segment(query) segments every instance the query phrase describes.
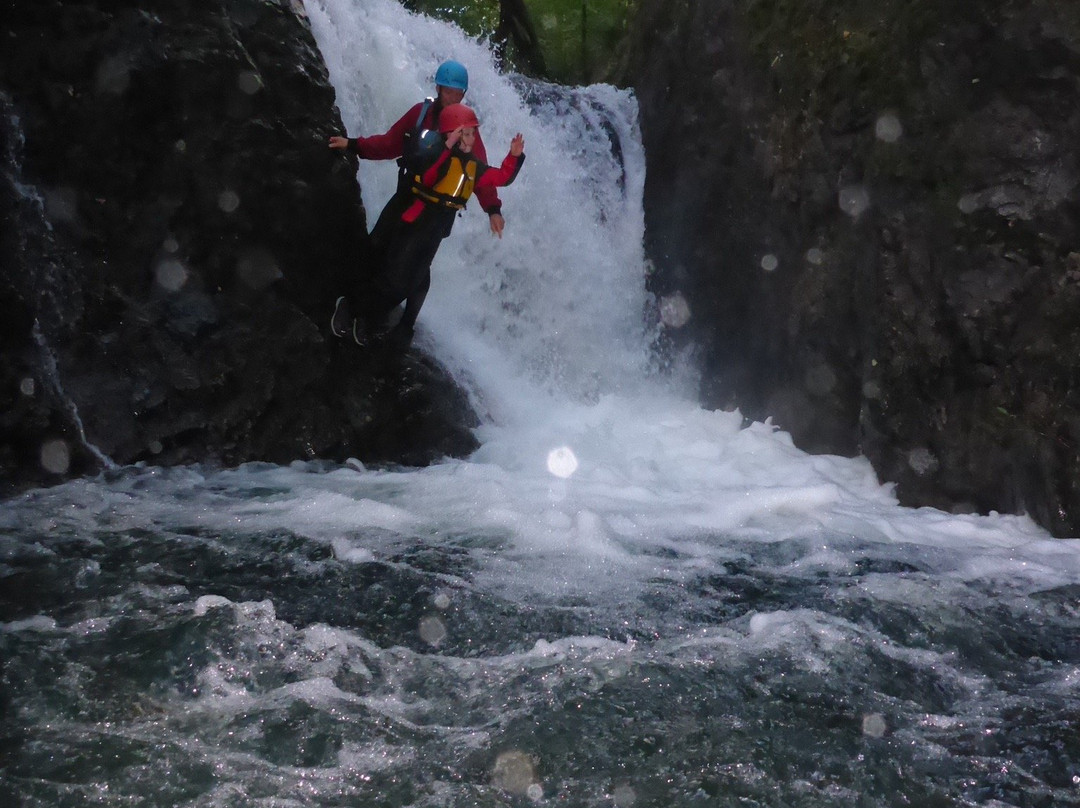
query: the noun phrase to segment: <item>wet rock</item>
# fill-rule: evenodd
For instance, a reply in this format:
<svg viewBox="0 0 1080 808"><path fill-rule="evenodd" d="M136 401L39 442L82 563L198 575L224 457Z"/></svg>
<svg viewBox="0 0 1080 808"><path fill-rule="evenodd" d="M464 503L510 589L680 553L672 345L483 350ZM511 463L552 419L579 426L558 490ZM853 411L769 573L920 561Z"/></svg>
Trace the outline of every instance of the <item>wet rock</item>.
<svg viewBox="0 0 1080 808"><path fill-rule="evenodd" d="M75 2L44 0L14 4L0 19L0 308L0 484L5 492L92 471L104 464L281 461L312 457L415 464L472 450L474 415L448 375L420 351L412 350L393 368L329 336L326 322L345 273L361 271L366 225L356 183L356 160L331 154L325 140L342 129L332 89L300 4L265 0ZM41 462L42 446L61 439L70 454L65 470ZM349 417L360 406L368 418Z"/></svg>
<svg viewBox="0 0 1080 808"><path fill-rule="evenodd" d="M770 416L807 450L867 456L905 504L1028 513L1057 535L1080 535L1080 330L1076 251L1080 238L1080 113L1080 18L1069 4L1000 0L972 5L883 0L869 16L852 4L764 2L642 0L630 40L625 79L638 92L647 157L646 238L658 294L681 292L694 316L671 340L695 340L704 346L703 400L711 407L737 407L753 419ZM763 273L759 258L775 255L776 270Z"/></svg>

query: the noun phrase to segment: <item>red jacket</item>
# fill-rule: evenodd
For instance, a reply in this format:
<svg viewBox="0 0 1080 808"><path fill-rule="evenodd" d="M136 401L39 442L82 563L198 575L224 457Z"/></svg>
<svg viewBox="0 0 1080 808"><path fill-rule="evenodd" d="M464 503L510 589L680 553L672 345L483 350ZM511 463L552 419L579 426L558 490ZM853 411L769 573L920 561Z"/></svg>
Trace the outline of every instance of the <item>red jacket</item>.
<svg viewBox="0 0 1080 808"><path fill-rule="evenodd" d="M524 154L516 157L508 153L498 168L489 166L476 155L475 144L479 140L477 136L472 152L467 155L455 149L445 149L433 165L426 170L422 178L422 184L432 187L439 181L442 166L451 155L455 154L464 159L478 163L476 179L473 191L479 199L483 190L493 191L496 187L508 185L515 179L524 161ZM413 222L417 219L427 203L421 199L416 199L401 217L404 222Z"/></svg>
<svg viewBox="0 0 1080 808"><path fill-rule="evenodd" d="M350 139L349 146L362 159L376 160L397 159L403 155L405 134L414 128L423 103L421 102L415 105L390 127L386 133L362 138ZM501 214L501 203L494 185L485 185L482 189L478 184L476 188L476 196L483 210L489 214ZM437 129L438 117L441 107L437 101L430 105L421 128ZM473 153L481 163L487 163L486 150L478 130L473 149Z"/></svg>

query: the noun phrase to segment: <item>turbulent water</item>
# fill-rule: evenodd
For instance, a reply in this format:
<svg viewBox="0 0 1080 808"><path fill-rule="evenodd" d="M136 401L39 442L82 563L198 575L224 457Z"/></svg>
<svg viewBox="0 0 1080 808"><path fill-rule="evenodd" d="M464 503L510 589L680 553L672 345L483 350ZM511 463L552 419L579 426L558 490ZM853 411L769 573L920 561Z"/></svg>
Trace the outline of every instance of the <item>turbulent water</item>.
<svg viewBox="0 0 1080 808"><path fill-rule="evenodd" d="M309 0L307 8L351 134L378 132L427 91L439 60L452 55L470 65L470 91L493 162L520 130L529 156L519 181L502 191L508 233L494 240L480 211L467 209L439 256L418 336L468 386L484 419L476 456L423 469L380 470L309 463L228 470L129 468L7 500L0 509L0 805L24 806L993 806L1080 806L1080 542L1052 540L1026 518L961 516L899 508L865 462L803 454L771 426L696 407L676 372L653 368L641 247L644 164L631 95L604 87L568 90L507 79L493 69L486 49L445 25L407 14L389 0ZM368 208L376 211L393 188L393 166L364 163L360 178Z"/></svg>

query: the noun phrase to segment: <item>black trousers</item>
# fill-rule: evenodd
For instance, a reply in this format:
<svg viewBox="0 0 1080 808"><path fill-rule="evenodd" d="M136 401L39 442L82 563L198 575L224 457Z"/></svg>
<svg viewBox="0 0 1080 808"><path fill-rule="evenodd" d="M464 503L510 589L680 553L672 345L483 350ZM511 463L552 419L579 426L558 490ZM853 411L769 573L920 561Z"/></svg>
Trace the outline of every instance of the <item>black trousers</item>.
<svg viewBox="0 0 1080 808"><path fill-rule="evenodd" d="M451 231L455 215L455 210L427 205L415 222L401 221L402 214L417 198L407 191L395 194L384 208L370 236L372 270L366 281L360 283L350 296L350 305L366 322L369 328L377 330L384 326L391 312L404 300L405 309L399 324L410 329L414 326L430 286L430 267L442 241Z"/></svg>

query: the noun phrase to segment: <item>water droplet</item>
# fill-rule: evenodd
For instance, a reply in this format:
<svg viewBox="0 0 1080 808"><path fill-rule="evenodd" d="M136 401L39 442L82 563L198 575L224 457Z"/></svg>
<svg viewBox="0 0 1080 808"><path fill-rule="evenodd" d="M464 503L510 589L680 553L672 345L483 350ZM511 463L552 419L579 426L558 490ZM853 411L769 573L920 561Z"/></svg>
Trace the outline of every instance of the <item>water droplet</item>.
<svg viewBox="0 0 1080 808"><path fill-rule="evenodd" d="M884 736L887 731L887 725L883 716L879 713L871 713L863 715L862 726L862 730L863 734L869 737L880 738Z"/></svg>
<svg viewBox="0 0 1080 808"><path fill-rule="evenodd" d="M234 212L240 206L240 198L236 192L230 189L226 189L219 194L218 201L218 206L223 212L230 213Z"/></svg>
<svg viewBox="0 0 1080 808"><path fill-rule="evenodd" d="M283 277L274 256L269 250L262 248L252 248L242 255L237 264L236 271L240 280L249 287L256 290L261 290Z"/></svg>
<svg viewBox="0 0 1080 808"><path fill-rule="evenodd" d="M451 604L451 599L449 595L443 591L434 596L433 602L436 608L441 610L445 610L449 608Z"/></svg>
<svg viewBox="0 0 1080 808"><path fill-rule="evenodd" d="M667 326L673 328L681 328L691 319L691 311L687 301L681 292L677 291L671 295L661 298L659 309L660 320Z"/></svg>
<svg viewBox="0 0 1080 808"><path fill-rule="evenodd" d="M252 95L259 91L263 85L260 77L255 71L242 71L238 76L237 83L240 90L246 94Z"/></svg>
<svg viewBox="0 0 1080 808"><path fill-rule="evenodd" d="M885 113L878 118L875 127L875 134L877 138L885 142L892 143L898 140L901 136L903 132L903 127L897 116L891 113Z"/></svg>
<svg viewBox="0 0 1080 808"><path fill-rule="evenodd" d="M568 447L563 446L550 451L548 455L547 460L547 467L550 473L557 477L566 479L572 476L576 471L578 467L578 461L573 451Z"/></svg>
<svg viewBox="0 0 1080 808"><path fill-rule="evenodd" d="M522 795L528 794L532 786L538 785L534 766L530 757L521 751L514 750L498 754L493 770L491 782L496 787L514 794Z"/></svg>
<svg viewBox="0 0 1080 808"><path fill-rule="evenodd" d="M189 272L183 263L175 259L167 259L160 262L155 269L155 279L159 286L170 292L177 292L187 283Z"/></svg>
<svg viewBox="0 0 1080 808"><path fill-rule="evenodd" d="M770 253L762 257L760 263L761 268L766 271L769 272L775 271L778 267L779 263L778 259L775 255Z"/></svg>
<svg viewBox="0 0 1080 808"><path fill-rule="evenodd" d="M418 631L421 638L430 645L437 646L447 637L447 631L442 621L439 617L432 615L424 616L420 621Z"/></svg>
<svg viewBox="0 0 1080 808"><path fill-rule="evenodd" d="M866 188L860 185L842 187L839 192L839 206L842 211L853 218L858 218L870 205L870 196Z"/></svg>
<svg viewBox="0 0 1080 808"><path fill-rule="evenodd" d="M979 195L975 194L966 194L958 200L957 206L962 213L967 214L971 214L978 210L981 206Z"/></svg>
<svg viewBox="0 0 1080 808"><path fill-rule="evenodd" d="M128 66L122 58L115 56L106 59L99 65L96 75L95 85L97 93L109 93L118 95L124 93L130 85L130 71Z"/></svg>
<svg viewBox="0 0 1080 808"><path fill-rule="evenodd" d="M45 442L42 446L40 452L40 461L43 468L48 472L59 475L67 472L70 466L70 450L66 442L61 439L55 439Z"/></svg>

